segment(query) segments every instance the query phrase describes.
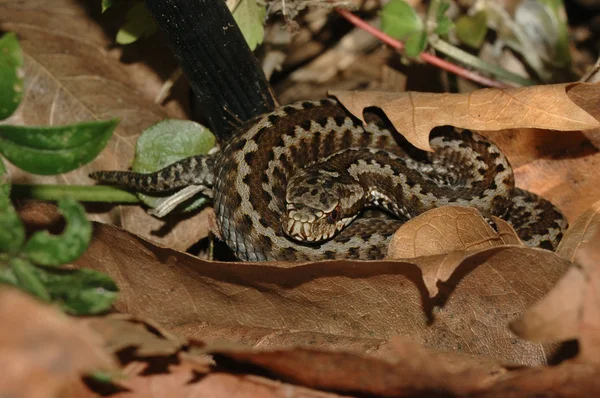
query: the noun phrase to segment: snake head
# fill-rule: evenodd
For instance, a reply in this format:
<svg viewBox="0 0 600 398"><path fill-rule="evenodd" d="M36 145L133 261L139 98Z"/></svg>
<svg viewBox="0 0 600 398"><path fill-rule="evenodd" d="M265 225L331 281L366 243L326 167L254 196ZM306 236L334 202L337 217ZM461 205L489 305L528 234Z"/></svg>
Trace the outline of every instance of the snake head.
<svg viewBox="0 0 600 398"><path fill-rule="evenodd" d="M294 240L305 242L320 242L331 238L352 222L359 212L355 209L362 207L362 204L355 206L356 202L360 202L364 194L361 188L348 183L335 172L329 172L321 170L316 172L302 170L289 180L286 192L286 209L282 215L282 227L284 232Z"/></svg>

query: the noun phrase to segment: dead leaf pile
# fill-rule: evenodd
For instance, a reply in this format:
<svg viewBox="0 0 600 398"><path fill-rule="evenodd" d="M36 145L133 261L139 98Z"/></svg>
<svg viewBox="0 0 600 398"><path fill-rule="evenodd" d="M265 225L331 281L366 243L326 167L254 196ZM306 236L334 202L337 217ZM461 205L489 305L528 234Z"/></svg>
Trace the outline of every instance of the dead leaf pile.
<svg viewBox="0 0 600 398"><path fill-rule="evenodd" d="M160 221L136 207L119 207L109 216L105 209L89 210L96 221L117 221L120 227L95 223L93 244L73 266L91 268L110 274L122 290L113 315L75 320L12 290L0 289L0 396L28 397L161 397L170 396L209 397L469 396L473 397L600 396L599 360L600 300L600 254L599 243L600 155L589 139L600 126L600 84L574 83L504 90L485 89L464 94L332 92L357 118L369 107L379 107L410 142L427 151L430 129L447 124L481 131L505 150L515 169L517 185L551 199L573 223L556 253L523 247L509 224L496 220L496 231L474 210L457 207L438 209L414 218L397 231L384 262L332 261L305 263L251 263L206 261L182 252L209 233L206 214ZM17 32L25 55L25 101L10 123L47 125L118 116L123 119L108 147L92 164L54 179L33 177L13 169L14 183L86 183L89 170L128 168L136 136L143 128L167 116L183 117L182 109L172 104L166 109L150 102L159 90L160 74L141 64L126 65L117 58L128 54L106 51L112 41L74 0L55 0L50 8L35 2L0 2L0 30ZM31 230L61 223L52 205L31 204L21 208L21 216Z"/></svg>

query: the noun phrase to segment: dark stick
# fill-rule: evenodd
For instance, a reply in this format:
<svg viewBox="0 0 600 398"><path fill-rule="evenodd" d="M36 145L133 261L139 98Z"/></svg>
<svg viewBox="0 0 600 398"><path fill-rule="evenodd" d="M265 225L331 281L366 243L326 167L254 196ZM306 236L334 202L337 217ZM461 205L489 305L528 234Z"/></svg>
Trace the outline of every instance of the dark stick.
<svg viewBox="0 0 600 398"><path fill-rule="evenodd" d="M273 109L276 101L262 70L223 0L146 0L145 4L162 31L166 33L169 42L195 95L199 98L203 109L213 131L221 141L226 140L234 129L247 120L257 115Z"/></svg>

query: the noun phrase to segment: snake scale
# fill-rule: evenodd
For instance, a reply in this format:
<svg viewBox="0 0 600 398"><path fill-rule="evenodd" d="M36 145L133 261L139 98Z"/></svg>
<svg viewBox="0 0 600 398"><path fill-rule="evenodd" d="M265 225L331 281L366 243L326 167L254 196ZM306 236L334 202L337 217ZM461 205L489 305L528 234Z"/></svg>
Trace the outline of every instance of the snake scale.
<svg viewBox="0 0 600 398"><path fill-rule="evenodd" d="M485 217L496 215L508 221L527 245L554 250L567 226L564 216L547 200L515 187L512 169L506 158L495 145L475 133L450 127L432 130L430 144L435 153L423 152L413 147L383 118L374 113L365 115L365 124L354 118L337 101L326 99L289 104L248 121L216 153L186 158L154 173L140 174L132 172L104 171L92 173L91 177L101 182L121 185L146 193L171 191L192 185L200 186L213 198L218 227L224 240L239 259L247 261L332 259L336 258L379 259L385 255L389 239L395 230L407 220L429 209L445 205L475 206Z"/></svg>

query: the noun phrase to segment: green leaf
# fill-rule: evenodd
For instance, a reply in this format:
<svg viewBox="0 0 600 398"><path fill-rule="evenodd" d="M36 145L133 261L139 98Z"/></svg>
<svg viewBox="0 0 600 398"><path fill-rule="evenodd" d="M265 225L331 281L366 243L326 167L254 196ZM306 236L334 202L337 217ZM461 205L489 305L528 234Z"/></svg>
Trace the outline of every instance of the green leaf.
<svg viewBox="0 0 600 398"><path fill-rule="evenodd" d="M115 2L113 1L115 0L102 0L102 10L101 12L103 13L109 8L113 6Z"/></svg>
<svg viewBox="0 0 600 398"><path fill-rule="evenodd" d="M70 171L79 167L94 159L105 147L118 123L118 118L113 120L86 122L64 126L40 127L0 125L0 152L12 163L28 172L45 175L58 174Z"/></svg>
<svg viewBox="0 0 600 398"><path fill-rule="evenodd" d="M9 197L10 193L10 183L7 171L1 159L0 160L0 246L0 252L9 253L16 253L22 247L25 237L25 230L19 217L13 207Z"/></svg>
<svg viewBox="0 0 600 398"><path fill-rule="evenodd" d="M13 33L5 33L0 39L0 120L6 119L16 110L22 99L23 93L23 73L22 69L23 65L23 55L15 34Z"/></svg>
<svg viewBox="0 0 600 398"><path fill-rule="evenodd" d="M449 9L450 5L447 1L442 1L437 4L436 15L436 26L435 33L441 36L447 35L450 30L453 26L452 21L447 17L445 13Z"/></svg>
<svg viewBox="0 0 600 398"><path fill-rule="evenodd" d="M87 315L100 313L107 311L116 299L118 294L118 288L114 281L108 276L102 273L88 269L74 269L70 270L41 267L35 267L35 273L51 297L51 302L60 304L64 311L76 315Z"/></svg>
<svg viewBox="0 0 600 398"><path fill-rule="evenodd" d="M425 32L418 32L409 36L405 41L405 54L410 57L418 57L420 53L424 50L427 44L427 36Z"/></svg>
<svg viewBox="0 0 600 398"><path fill-rule="evenodd" d="M215 145L215 136L205 127L192 121L168 119L160 122L150 127L143 132L137 141L135 158L132 167L133 171L144 173L153 172L184 158L200 154L207 154ZM148 206L155 207L163 196L152 196L144 194L137 195ZM184 209L184 211L192 210L205 204L207 200L205 197L200 197Z"/></svg>
<svg viewBox="0 0 600 398"><path fill-rule="evenodd" d="M0 159L0 195L5 195L3 196L9 197L10 196L11 188L11 180L7 170L1 158Z"/></svg>
<svg viewBox="0 0 600 398"><path fill-rule="evenodd" d="M142 1L132 7L127 13L126 22L118 32L116 37L116 41L118 44L125 45L133 43L143 36L148 36L156 32L157 28L154 20Z"/></svg>
<svg viewBox="0 0 600 398"><path fill-rule="evenodd" d="M472 16L463 15L456 21L456 33L458 38L464 43L474 48L480 48L484 40L488 30L487 21L487 17L485 11L480 11Z"/></svg>
<svg viewBox="0 0 600 398"><path fill-rule="evenodd" d="M4 283L12 285L39 298L45 302L50 302L51 298L48 292L39 277L36 267L28 261L24 259L15 257L10 259L8 262L8 267L0 267L0 283Z"/></svg>
<svg viewBox="0 0 600 398"><path fill-rule="evenodd" d="M266 4L261 4L256 0L241 0L232 12L233 16L241 31L247 43L252 50L256 49L257 46L263 42L264 36L264 22L266 14Z"/></svg>
<svg viewBox="0 0 600 398"><path fill-rule="evenodd" d="M86 249L91 238L92 229L91 224L87 219L83 206L71 198L63 198L58 203L58 207L66 221L66 227L61 235L51 235L46 231L36 232L25 245L24 252L33 263L49 266L57 266L71 262L78 258Z"/></svg>
<svg viewBox="0 0 600 398"><path fill-rule="evenodd" d="M410 40L414 43L418 43L422 41L423 32L424 34L423 22L415 10L403 0L392 0L383 7L381 11L381 22L382 30L387 34L399 40ZM419 47L415 44L411 44L412 51Z"/></svg>
<svg viewBox="0 0 600 398"><path fill-rule="evenodd" d="M90 315L104 312L109 309L117 297L118 287L108 276L93 270L85 269L76 269L68 270L36 266L23 258L11 258L7 264L0 264L0 282L12 285L39 298L45 302L59 304L65 312L76 315Z"/></svg>

